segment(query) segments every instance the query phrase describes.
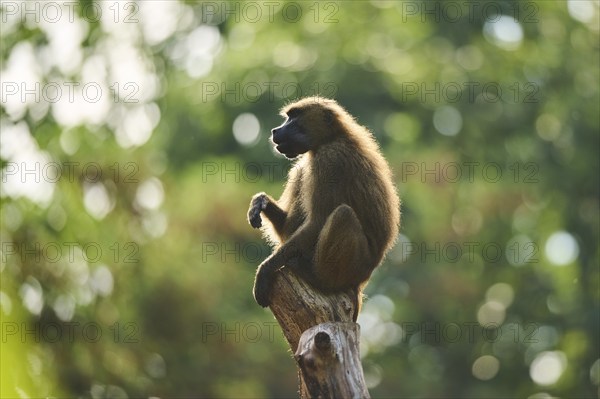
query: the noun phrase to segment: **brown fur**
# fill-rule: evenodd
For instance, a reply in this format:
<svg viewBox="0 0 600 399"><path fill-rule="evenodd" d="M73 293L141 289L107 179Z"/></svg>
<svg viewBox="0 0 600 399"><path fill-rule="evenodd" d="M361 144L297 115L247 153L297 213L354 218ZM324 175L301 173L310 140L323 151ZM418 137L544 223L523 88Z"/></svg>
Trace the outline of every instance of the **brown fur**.
<svg viewBox="0 0 600 399"><path fill-rule="evenodd" d="M250 223L255 227L261 226L261 211L271 223L262 229L271 241L277 243L275 250L258 268L254 291L257 302L263 306L268 306L273 272L284 264L323 292L338 292L350 289L357 293L359 307L362 290L375 267L379 265L397 237L400 218L400 205L389 168L372 134L333 100L316 97L309 97L283 107L281 114L289 118L283 126L273 129L273 140L294 156L299 154L282 195L278 202L262 192L254 196L248 214Z"/></svg>

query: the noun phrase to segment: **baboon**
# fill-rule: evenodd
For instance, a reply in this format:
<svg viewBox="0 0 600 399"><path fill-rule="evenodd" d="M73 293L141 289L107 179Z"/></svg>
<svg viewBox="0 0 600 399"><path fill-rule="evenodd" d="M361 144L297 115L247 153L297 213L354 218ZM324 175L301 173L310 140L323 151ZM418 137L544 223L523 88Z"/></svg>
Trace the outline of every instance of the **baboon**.
<svg viewBox="0 0 600 399"><path fill-rule="evenodd" d="M379 265L397 237L400 219L400 202L393 184L390 170L371 132L356 122L354 118L333 100L320 97L308 97L283 107L280 113L287 120L272 130L272 140L277 151L291 159L296 158L281 198L277 201L263 192L252 197L247 218L252 227L261 228L276 249L257 269L253 292L256 302L263 307L269 306L271 289L276 270L284 266L288 267L318 290L329 293L351 290L357 297L356 317L361 304L362 291L375 267ZM261 212L269 220L268 225L262 226Z"/></svg>

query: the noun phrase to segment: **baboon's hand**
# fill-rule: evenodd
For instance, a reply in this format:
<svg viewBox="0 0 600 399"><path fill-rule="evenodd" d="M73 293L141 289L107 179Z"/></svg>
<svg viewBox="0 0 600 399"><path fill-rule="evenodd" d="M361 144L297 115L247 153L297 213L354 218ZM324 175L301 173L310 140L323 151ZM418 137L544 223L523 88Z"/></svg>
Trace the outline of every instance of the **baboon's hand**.
<svg viewBox="0 0 600 399"><path fill-rule="evenodd" d="M261 307L266 307L270 305L270 299L273 280L273 273L265 269L260 268L256 276L253 290L253 294L256 301Z"/></svg>
<svg viewBox="0 0 600 399"><path fill-rule="evenodd" d="M250 206L248 212L248 220L250 224L253 228L260 228L262 225L262 220L260 215L262 211L266 209L268 202L268 196L264 193L259 193L252 198Z"/></svg>

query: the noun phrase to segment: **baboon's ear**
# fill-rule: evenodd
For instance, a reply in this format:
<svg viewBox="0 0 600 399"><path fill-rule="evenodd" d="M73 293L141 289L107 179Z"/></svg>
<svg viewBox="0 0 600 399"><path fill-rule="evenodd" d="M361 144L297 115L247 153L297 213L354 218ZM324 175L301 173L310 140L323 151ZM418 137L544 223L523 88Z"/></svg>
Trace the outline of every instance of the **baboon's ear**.
<svg viewBox="0 0 600 399"><path fill-rule="evenodd" d="M328 126L332 126L336 118L336 117L333 111L329 109L325 108L324 111L325 118L325 122L327 125Z"/></svg>

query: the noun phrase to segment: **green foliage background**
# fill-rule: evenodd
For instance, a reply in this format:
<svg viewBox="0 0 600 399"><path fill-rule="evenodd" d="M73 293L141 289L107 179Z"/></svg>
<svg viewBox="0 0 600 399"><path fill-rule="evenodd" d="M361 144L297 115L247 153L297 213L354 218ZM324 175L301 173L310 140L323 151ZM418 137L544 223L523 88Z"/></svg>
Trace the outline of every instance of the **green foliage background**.
<svg viewBox="0 0 600 399"><path fill-rule="evenodd" d="M293 397L297 394L295 365L272 315L255 304L251 295L254 269L270 250L244 220L249 198L260 190L279 196L289 164L271 150L268 131L282 121L276 110L298 96L318 94L334 97L375 134L395 174L403 212L400 242L373 276L361 320L363 365L372 397L531 397L598 398L600 377L599 330L599 73L599 2L406 2L396 1L310 2L105 2L64 5L59 22L42 1L30 15L23 15L20 2L2 2L2 174L0 297L2 322L1 397ZM80 100L48 101L49 93L23 95L22 84L50 89L57 82L97 83L104 97L82 108ZM243 144L232 135L235 119L247 112L239 134L251 142ZM64 166L57 177L47 171L48 161ZM258 139L253 137L255 119L260 123ZM36 72L27 79L18 76L28 70ZM73 21L65 16L71 6Z"/></svg>

